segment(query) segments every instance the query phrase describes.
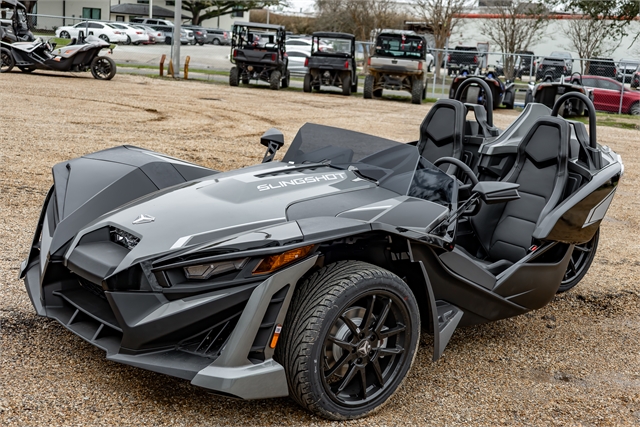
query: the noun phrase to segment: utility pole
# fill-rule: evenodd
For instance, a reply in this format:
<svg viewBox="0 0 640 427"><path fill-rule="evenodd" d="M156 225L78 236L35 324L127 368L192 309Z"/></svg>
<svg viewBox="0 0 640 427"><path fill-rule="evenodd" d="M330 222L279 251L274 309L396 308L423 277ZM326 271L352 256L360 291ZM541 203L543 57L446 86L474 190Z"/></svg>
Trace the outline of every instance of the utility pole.
<svg viewBox="0 0 640 427"><path fill-rule="evenodd" d="M153 6L153 0L149 0L149 18L153 18L152 12Z"/></svg>
<svg viewBox="0 0 640 427"><path fill-rule="evenodd" d="M175 4L174 25L172 49L172 59L174 74L174 78L178 78L180 75L180 66L181 26L181 20L182 0L176 0Z"/></svg>

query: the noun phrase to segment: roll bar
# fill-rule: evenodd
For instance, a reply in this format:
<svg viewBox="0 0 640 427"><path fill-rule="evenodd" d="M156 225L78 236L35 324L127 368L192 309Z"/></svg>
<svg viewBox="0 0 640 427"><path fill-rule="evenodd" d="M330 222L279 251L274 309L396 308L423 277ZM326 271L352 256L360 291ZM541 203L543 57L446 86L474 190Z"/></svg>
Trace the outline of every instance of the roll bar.
<svg viewBox="0 0 640 427"><path fill-rule="evenodd" d="M462 94L465 88L470 85L474 83L482 87L485 92L485 96L486 100L485 105L485 109L487 113L487 122L490 127L493 127L493 95L491 90L488 84L483 80L477 77L471 77L464 80L458 87L454 95L454 99L461 101Z"/></svg>

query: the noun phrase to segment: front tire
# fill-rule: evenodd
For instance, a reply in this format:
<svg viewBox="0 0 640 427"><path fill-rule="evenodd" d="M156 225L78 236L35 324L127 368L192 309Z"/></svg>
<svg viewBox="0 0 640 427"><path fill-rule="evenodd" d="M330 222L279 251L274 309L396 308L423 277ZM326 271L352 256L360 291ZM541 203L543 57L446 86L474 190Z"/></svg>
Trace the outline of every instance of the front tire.
<svg viewBox="0 0 640 427"><path fill-rule="evenodd" d="M69 39L71 38L69 32L65 31L62 31L60 34L60 38Z"/></svg>
<svg viewBox="0 0 640 427"><path fill-rule="evenodd" d="M595 257L598 245L600 229L598 229L590 241L580 245L575 245L571 258L563 279L557 293L564 293L577 285L587 273Z"/></svg>
<svg viewBox="0 0 640 427"><path fill-rule="evenodd" d="M281 87L284 88L288 88L290 85L290 73L288 69L286 72L286 76L283 80L282 78Z"/></svg>
<svg viewBox="0 0 640 427"><path fill-rule="evenodd" d="M351 77L350 73L348 74L344 73L346 74L342 77L342 94L345 96L350 96L351 94Z"/></svg>
<svg viewBox="0 0 640 427"><path fill-rule="evenodd" d="M422 99L424 88L424 83L420 80L415 80L413 83L411 90L411 100L412 104L420 104L422 103Z"/></svg>
<svg viewBox="0 0 640 427"><path fill-rule="evenodd" d="M311 84L311 74L307 73L306 75L305 73L303 84L303 91L307 93L309 93L312 91Z"/></svg>
<svg viewBox="0 0 640 427"><path fill-rule="evenodd" d="M342 261L325 266L306 279L295 291L283 330L282 340L276 350L276 358L284 367L291 396L302 406L316 414L332 420L344 420L360 418L370 414L382 407L395 392L404 380L416 354L419 337L420 323L418 307L414 296L407 284L394 274L382 268L359 261Z"/></svg>
<svg viewBox="0 0 640 427"><path fill-rule="evenodd" d="M273 90L278 90L280 89L281 77L282 77L280 72L278 71L273 71L270 76L270 88Z"/></svg>
<svg viewBox="0 0 640 427"><path fill-rule="evenodd" d="M229 78L229 82L230 86L239 86L239 71L237 67L232 67L230 71Z"/></svg>
<svg viewBox="0 0 640 427"><path fill-rule="evenodd" d="M90 67L92 75L95 79L104 80L110 80L116 75L117 69L115 62L111 58L103 56L96 56L92 61Z"/></svg>
<svg viewBox="0 0 640 427"><path fill-rule="evenodd" d="M10 72L13 68L15 64L15 62L11 52L5 48L0 48L0 73L6 73Z"/></svg>
<svg viewBox="0 0 640 427"><path fill-rule="evenodd" d="M374 77L371 75L366 75L365 78L363 92L363 98L366 99L370 99L373 97L373 93Z"/></svg>

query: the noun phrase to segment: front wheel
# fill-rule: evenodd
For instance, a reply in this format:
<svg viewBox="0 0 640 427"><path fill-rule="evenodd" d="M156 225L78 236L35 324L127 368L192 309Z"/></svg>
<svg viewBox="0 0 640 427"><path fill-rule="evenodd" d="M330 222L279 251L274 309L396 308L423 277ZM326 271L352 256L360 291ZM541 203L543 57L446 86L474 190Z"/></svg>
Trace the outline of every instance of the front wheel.
<svg viewBox="0 0 640 427"><path fill-rule="evenodd" d="M350 72L349 74L345 74L342 79L342 94L345 96L350 96L351 94L351 77Z"/></svg>
<svg viewBox="0 0 640 427"><path fill-rule="evenodd" d="M111 80L116 74L117 70L115 62L111 58L103 56L96 56L92 61L90 67L92 75L95 79L106 80Z"/></svg>
<svg viewBox="0 0 640 427"><path fill-rule="evenodd" d="M69 32L65 31L62 31L60 34L60 38L69 39L71 38Z"/></svg>
<svg viewBox="0 0 640 427"><path fill-rule="evenodd" d="M286 72L286 76L283 80L282 78L281 87L284 88L288 88L290 85L290 73L288 69Z"/></svg>
<svg viewBox="0 0 640 427"><path fill-rule="evenodd" d="M239 71L237 67L232 67L229 74L229 82L230 86L239 86Z"/></svg>
<svg viewBox="0 0 640 427"><path fill-rule="evenodd" d="M416 354L420 329L419 311L414 295L406 283L394 274L382 268L359 261L341 261L326 266L315 272L296 289L286 318L280 343L276 349L276 358L284 367L291 396L302 406L320 416L334 420L356 419L371 414L387 402L404 380Z"/></svg>
<svg viewBox="0 0 640 427"><path fill-rule="evenodd" d="M281 73L278 71L273 71L270 76L270 88L273 90L278 90L280 89L281 77Z"/></svg>
<svg viewBox="0 0 640 427"><path fill-rule="evenodd" d="M575 245L565 274L557 293L566 292L577 285L587 273L595 257L599 240L599 234L600 230L598 229L590 241L579 245Z"/></svg>
<svg viewBox="0 0 640 427"><path fill-rule="evenodd" d="M422 80L415 80L413 83L411 90L411 100L412 104L421 104L422 102L422 98L424 89L424 84Z"/></svg>
<svg viewBox="0 0 640 427"><path fill-rule="evenodd" d="M373 93L374 77L371 75L366 75L365 78L363 92L363 98L367 99L371 99L373 97Z"/></svg>
<svg viewBox="0 0 640 427"><path fill-rule="evenodd" d="M311 92L312 91L311 84L311 74L307 73L306 75L305 73L303 84L303 91L307 93Z"/></svg>
<svg viewBox="0 0 640 427"><path fill-rule="evenodd" d="M0 73L5 73L9 72L14 68L15 62L11 52L5 48L0 48Z"/></svg>

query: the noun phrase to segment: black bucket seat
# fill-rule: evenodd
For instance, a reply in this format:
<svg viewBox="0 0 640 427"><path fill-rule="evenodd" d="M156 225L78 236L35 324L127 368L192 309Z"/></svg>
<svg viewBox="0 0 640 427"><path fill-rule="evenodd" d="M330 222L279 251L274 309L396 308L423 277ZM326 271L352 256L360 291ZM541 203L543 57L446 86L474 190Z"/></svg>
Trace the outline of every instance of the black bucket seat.
<svg viewBox="0 0 640 427"><path fill-rule="evenodd" d="M534 242L532 236L537 224L556 207L563 197L568 178L568 161L570 130L569 123L558 117L540 117L534 124L524 138L518 149L515 165L502 181L519 184L520 199L497 205L482 205L478 214L470 218L472 226L479 244L471 253L459 245L451 252L442 254L440 258L447 265L456 264L456 271L465 271L464 276L489 288L495 283L495 276L526 255ZM485 277L478 277L478 270L485 271ZM466 263L468 268L460 269L460 263Z"/></svg>
<svg viewBox="0 0 640 427"><path fill-rule="evenodd" d="M437 101L430 110L420 126L420 138L417 143L417 147L421 155L432 163L436 160L443 157L452 157L458 159L462 159L463 153L463 139L464 135L466 110L463 103L456 100L443 99ZM452 175L455 174L457 167L448 163L442 165L441 169L445 172Z"/></svg>

